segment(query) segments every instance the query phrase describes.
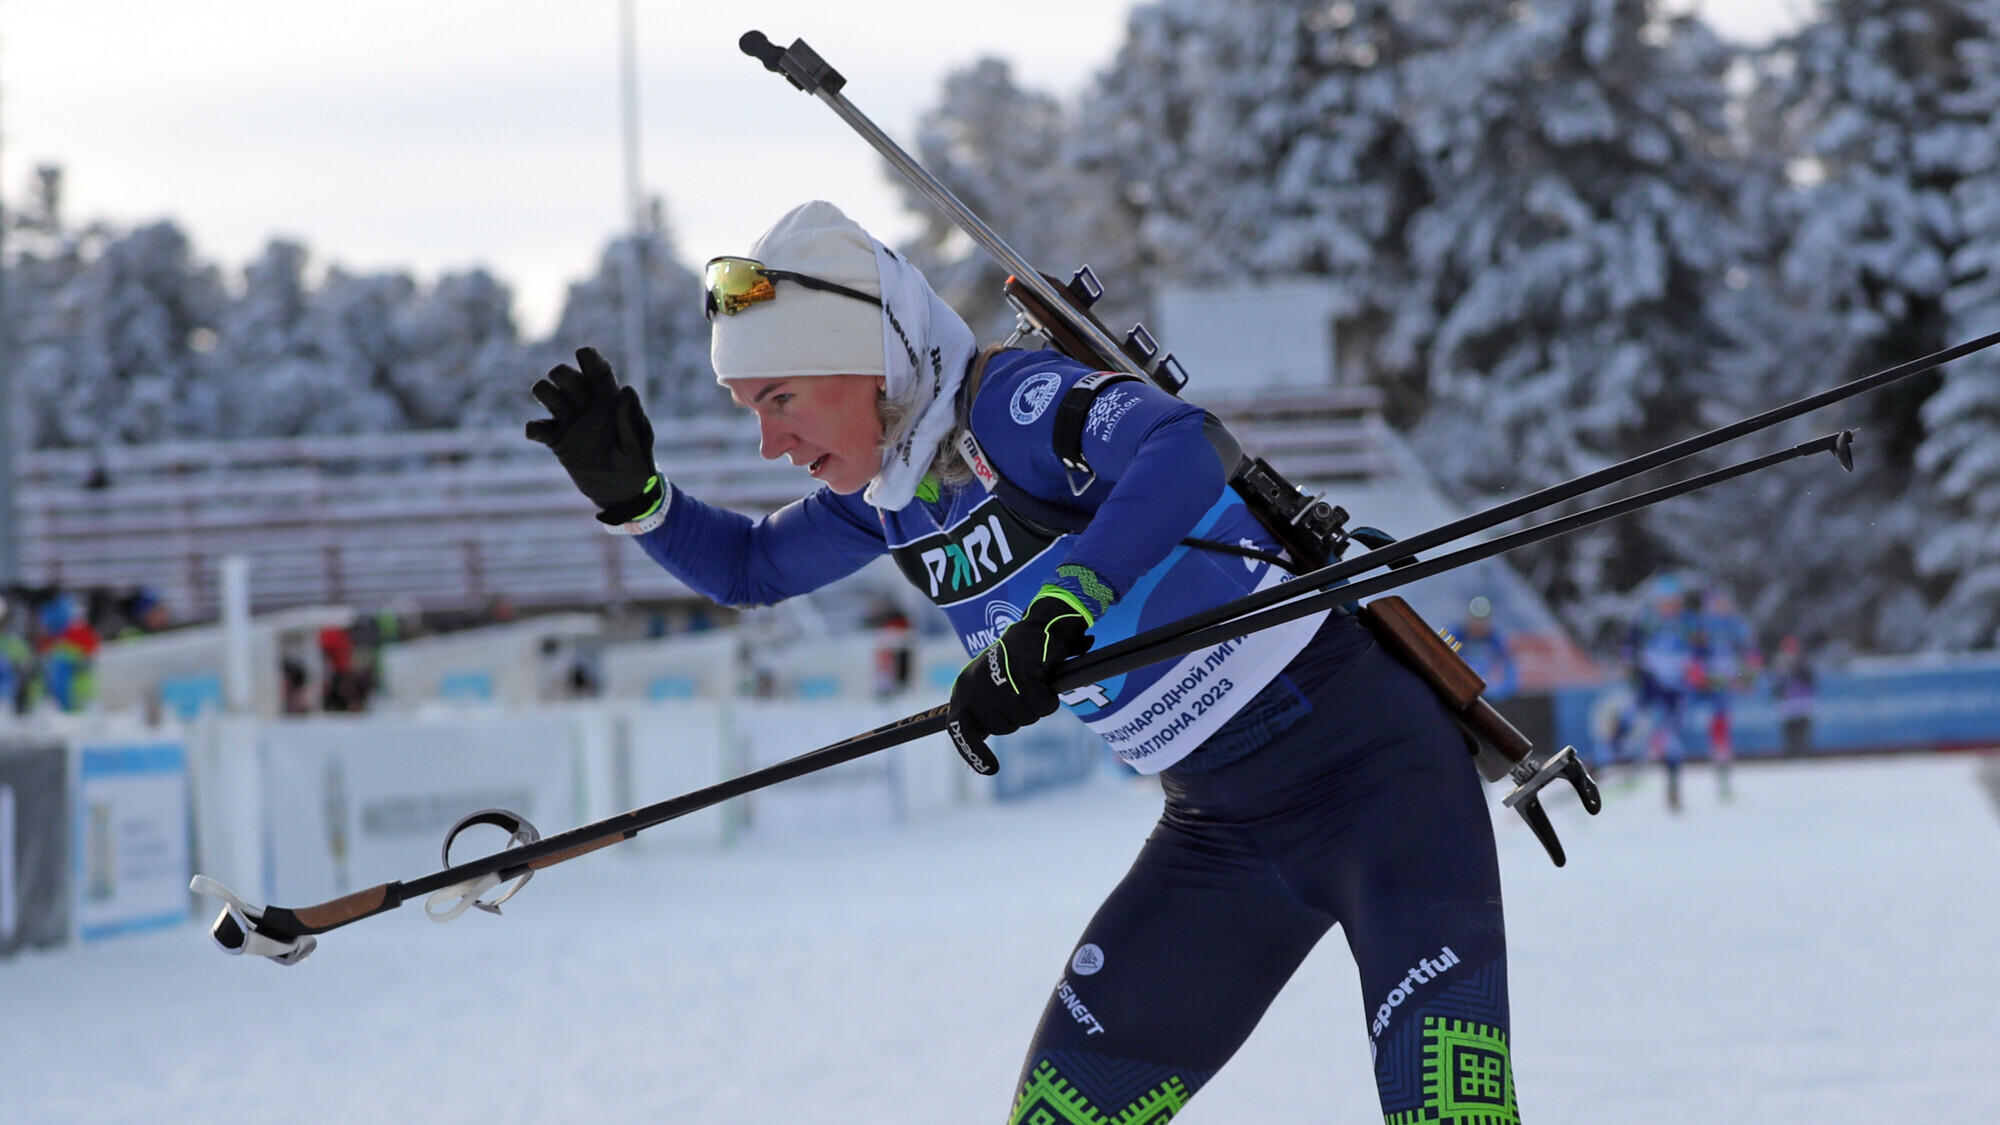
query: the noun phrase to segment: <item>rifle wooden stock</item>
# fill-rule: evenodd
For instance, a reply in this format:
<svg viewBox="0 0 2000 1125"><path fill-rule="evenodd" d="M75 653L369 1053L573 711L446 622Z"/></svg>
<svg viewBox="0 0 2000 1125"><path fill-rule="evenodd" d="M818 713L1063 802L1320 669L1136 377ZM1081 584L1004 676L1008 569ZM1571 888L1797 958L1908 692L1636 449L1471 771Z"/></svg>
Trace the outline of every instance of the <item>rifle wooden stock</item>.
<svg viewBox="0 0 2000 1125"><path fill-rule="evenodd" d="M1508 776L1513 766L1527 759L1534 749L1531 741L1485 699L1479 698L1458 717L1476 733L1479 745L1474 754L1476 763L1483 777L1490 782L1497 782Z"/></svg>
<svg viewBox="0 0 2000 1125"><path fill-rule="evenodd" d="M1031 288L1012 275L1007 279L1004 289L1047 334L1056 350L1097 370L1129 370L1135 374L1144 374L1151 357L1136 355L1128 348L1121 347L1122 357L1105 355L1085 338L1070 318L1089 321L1108 337L1114 338L1108 329L1066 285L1047 273L1040 274L1070 306L1068 313L1053 308Z"/></svg>
<svg viewBox="0 0 2000 1125"><path fill-rule="evenodd" d="M1532 743L1481 696L1486 686L1479 674L1399 596L1384 596L1365 605L1360 618L1384 646L1428 683L1469 734L1468 741L1482 776L1491 783L1501 780L1533 751Z"/></svg>

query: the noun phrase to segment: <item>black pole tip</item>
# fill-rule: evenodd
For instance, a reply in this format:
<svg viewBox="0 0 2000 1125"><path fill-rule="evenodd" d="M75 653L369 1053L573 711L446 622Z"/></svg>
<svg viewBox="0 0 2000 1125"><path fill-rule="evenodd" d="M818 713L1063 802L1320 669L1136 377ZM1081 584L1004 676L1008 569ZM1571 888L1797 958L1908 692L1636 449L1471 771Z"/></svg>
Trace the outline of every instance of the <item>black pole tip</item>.
<svg viewBox="0 0 2000 1125"><path fill-rule="evenodd" d="M1849 430L1843 430L1836 436L1834 446L1832 451L1844 470L1851 473L1853 469L1852 445L1855 431Z"/></svg>
<svg viewBox="0 0 2000 1125"><path fill-rule="evenodd" d="M763 32L754 29L744 33L739 40L739 47L745 54L758 59L769 69L775 71L779 69L778 61L784 51L771 42Z"/></svg>

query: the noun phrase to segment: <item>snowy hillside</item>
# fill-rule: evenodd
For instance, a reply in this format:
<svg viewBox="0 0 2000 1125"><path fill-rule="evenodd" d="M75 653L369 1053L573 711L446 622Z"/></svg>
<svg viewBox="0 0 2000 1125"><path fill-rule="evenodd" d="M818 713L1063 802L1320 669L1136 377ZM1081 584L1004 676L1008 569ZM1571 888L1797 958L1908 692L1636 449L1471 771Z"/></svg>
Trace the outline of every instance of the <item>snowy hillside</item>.
<svg viewBox="0 0 2000 1125"><path fill-rule="evenodd" d="M1157 790L1110 779L1035 801L846 836L753 836L729 851L611 850L545 873L496 919L479 914L434 927L412 906L328 936L312 959L291 970L220 956L197 926L0 963L0 1117L11 1123L364 1121L459 1122L957 1122L1002 1120L1023 1048L1078 929L1132 855L1157 809ZM1656 778L1607 783L1607 808L1589 823L1569 801L1553 808L1572 863L1554 870L1512 813L1498 813L1512 936L1517 1076L1527 1119L1539 1123L1868 1123L1981 1119L2000 1042L2000 963L1979 955L2000 927L2000 819L1976 779L1979 757L1956 757L1739 766L1734 803L1720 804L1710 775L1693 773L1683 814L1665 813ZM1187 1122L1377 1121L1359 998L1343 942L1329 937L1236 1059L1179 1118Z"/></svg>

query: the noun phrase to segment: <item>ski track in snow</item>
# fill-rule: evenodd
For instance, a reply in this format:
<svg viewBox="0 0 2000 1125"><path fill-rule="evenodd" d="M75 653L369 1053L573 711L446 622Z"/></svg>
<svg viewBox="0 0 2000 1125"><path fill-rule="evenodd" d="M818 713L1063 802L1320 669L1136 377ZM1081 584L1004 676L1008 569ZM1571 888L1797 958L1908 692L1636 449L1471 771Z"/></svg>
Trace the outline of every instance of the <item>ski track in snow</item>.
<svg viewBox="0 0 2000 1125"><path fill-rule="evenodd" d="M725 851L651 849L645 839L544 872L496 919L476 912L439 927L414 904L327 936L308 962L287 968L217 954L199 925L0 962L0 1119L10 1123L417 1122L972 1122L1004 1120L1023 1049L1084 921L1129 861L1158 810L1156 788L1108 779L1021 805L963 810L906 826L751 837ZM1721 804L1711 772L1689 771L1684 813L1663 810L1659 777L1607 786L1607 808L1593 822L1570 799L1549 800L1571 864L1555 870L1515 814L1496 809L1509 914L1517 1082L1525 1119L1544 1125L1608 1121L1776 1125L1978 1120L1991 1110L1991 1063L2000 1053L2000 962L1990 955L2000 924L2000 820L1976 777L1977 756L1739 765L1734 803ZM1378 1122L1359 993L1343 940L1329 934L1234 1060L1178 1119L1187 1122Z"/></svg>

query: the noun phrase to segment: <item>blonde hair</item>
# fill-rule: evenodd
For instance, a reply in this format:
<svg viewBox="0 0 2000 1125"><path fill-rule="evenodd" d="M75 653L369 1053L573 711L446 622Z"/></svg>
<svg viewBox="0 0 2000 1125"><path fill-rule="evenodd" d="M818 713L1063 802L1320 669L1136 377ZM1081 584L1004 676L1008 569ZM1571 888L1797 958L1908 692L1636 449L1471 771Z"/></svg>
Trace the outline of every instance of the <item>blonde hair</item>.
<svg viewBox="0 0 2000 1125"><path fill-rule="evenodd" d="M957 438L965 423L961 417L959 424L948 433L935 450L929 470L943 484L953 486L963 485L974 479L974 473L959 450ZM885 451L895 447L909 427L914 425L918 416L912 401L890 399L885 389L878 393L877 410L882 426L882 438L879 448Z"/></svg>

